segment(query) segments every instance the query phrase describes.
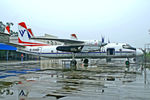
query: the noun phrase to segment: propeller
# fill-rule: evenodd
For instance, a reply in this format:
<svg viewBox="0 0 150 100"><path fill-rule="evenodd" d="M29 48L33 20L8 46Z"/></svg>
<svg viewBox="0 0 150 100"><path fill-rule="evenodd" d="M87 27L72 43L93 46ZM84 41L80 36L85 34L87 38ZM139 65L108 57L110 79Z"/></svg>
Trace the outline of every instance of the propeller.
<svg viewBox="0 0 150 100"><path fill-rule="evenodd" d="M109 37L108 39L108 43L110 43Z"/></svg>
<svg viewBox="0 0 150 100"><path fill-rule="evenodd" d="M106 42L105 44L105 40L104 36L101 36L102 39L101 40L102 44L101 42L101 46L104 46L108 44Z"/></svg>

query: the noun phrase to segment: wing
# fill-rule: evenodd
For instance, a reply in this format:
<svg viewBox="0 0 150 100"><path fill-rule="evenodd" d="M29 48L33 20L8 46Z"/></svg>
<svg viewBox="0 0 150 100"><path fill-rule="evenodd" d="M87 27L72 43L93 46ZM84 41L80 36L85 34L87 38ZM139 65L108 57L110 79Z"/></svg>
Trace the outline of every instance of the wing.
<svg viewBox="0 0 150 100"><path fill-rule="evenodd" d="M2 33L0 31L0 35L5 36L10 36L10 34Z"/></svg>
<svg viewBox="0 0 150 100"><path fill-rule="evenodd" d="M81 44L85 42L83 41L74 40L68 39L63 39L49 38L43 38L33 37L30 39L39 40L49 40L61 42L67 44Z"/></svg>

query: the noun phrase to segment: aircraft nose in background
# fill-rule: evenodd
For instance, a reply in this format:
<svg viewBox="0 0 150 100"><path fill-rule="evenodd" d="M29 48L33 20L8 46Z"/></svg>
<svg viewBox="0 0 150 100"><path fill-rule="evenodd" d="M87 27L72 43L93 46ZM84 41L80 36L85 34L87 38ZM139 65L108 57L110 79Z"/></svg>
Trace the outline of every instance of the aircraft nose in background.
<svg viewBox="0 0 150 100"><path fill-rule="evenodd" d="M137 49L136 51L136 55L139 56L140 56L144 55L143 51L141 49Z"/></svg>

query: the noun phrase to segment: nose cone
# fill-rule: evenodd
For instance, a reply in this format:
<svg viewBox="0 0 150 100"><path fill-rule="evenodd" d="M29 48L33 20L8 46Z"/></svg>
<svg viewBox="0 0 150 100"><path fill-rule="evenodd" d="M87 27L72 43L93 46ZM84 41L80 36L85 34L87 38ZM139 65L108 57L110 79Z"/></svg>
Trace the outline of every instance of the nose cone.
<svg viewBox="0 0 150 100"><path fill-rule="evenodd" d="M142 50L140 49L136 49L136 56L143 56L144 54Z"/></svg>

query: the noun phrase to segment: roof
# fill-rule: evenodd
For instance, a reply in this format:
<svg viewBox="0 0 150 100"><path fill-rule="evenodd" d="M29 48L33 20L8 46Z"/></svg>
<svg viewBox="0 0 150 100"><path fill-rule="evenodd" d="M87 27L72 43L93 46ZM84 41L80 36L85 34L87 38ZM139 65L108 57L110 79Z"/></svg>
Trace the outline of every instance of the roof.
<svg viewBox="0 0 150 100"><path fill-rule="evenodd" d="M17 48L3 43L0 43L0 50L17 50Z"/></svg>

